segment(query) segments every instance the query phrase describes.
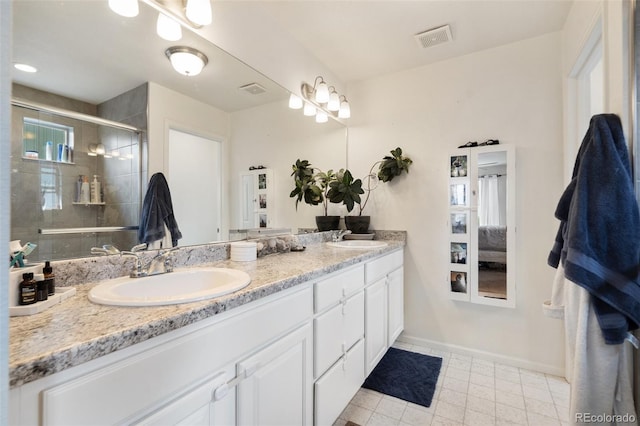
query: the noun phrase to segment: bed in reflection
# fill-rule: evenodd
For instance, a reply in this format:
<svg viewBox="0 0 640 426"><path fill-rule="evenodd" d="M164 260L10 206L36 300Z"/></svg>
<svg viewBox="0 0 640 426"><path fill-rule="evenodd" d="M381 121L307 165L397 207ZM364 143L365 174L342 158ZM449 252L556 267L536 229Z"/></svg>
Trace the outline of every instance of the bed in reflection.
<svg viewBox="0 0 640 426"><path fill-rule="evenodd" d="M506 286L507 254L507 228L504 226L480 226L478 230L478 292L480 296L495 298L506 299L507 295Z"/></svg>

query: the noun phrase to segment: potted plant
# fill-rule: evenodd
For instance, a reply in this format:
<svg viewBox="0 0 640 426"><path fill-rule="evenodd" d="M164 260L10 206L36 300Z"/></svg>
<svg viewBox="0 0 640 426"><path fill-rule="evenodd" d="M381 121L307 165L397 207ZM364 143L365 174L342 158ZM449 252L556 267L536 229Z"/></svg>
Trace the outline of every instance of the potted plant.
<svg viewBox="0 0 640 426"><path fill-rule="evenodd" d="M336 178L329 185L329 189L327 193L328 199L333 203L343 203L346 207L348 212L352 211L356 204L360 205L361 199L360 195L365 193L363 192L361 179L354 179L351 172L349 170L342 169L336 174Z"/></svg>
<svg viewBox="0 0 640 426"><path fill-rule="evenodd" d="M366 177L366 186L364 189L367 194L363 202L359 202L359 214L356 216L345 216L345 226L355 234L360 234L367 233L370 222L370 216L362 215L369 199L371 193L377 186L379 181L384 183L389 182L404 172L408 173L413 160L402 155L402 149L398 147L390 152L391 156L386 156L381 160L374 163ZM378 171L374 174L374 168L378 165Z"/></svg>
<svg viewBox="0 0 640 426"><path fill-rule="evenodd" d="M295 187L290 193L290 197L296 197L296 211L299 202L303 201L307 204L312 205L318 205L322 203L324 211L324 216L316 216L316 224L319 231L325 231L339 229L339 224L340 216L328 216L328 205L329 199L327 196L331 183L336 179L336 175L332 170L328 170L326 173L318 169L314 168L308 160L302 160L298 159L292 167L293 171L291 175L294 177Z"/></svg>

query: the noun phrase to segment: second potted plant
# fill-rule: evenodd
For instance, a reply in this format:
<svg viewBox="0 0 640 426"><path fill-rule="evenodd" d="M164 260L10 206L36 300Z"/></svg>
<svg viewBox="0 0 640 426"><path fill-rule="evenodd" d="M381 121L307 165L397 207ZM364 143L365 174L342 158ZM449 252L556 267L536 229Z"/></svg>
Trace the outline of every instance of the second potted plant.
<svg viewBox="0 0 640 426"><path fill-rule="evenodd" d="M324 216L316 216L316 225L319 231L326 231L339 229L339 224L340 216L328 216L328 205L329 199L327 196L330 188L330 184L336 179L336 175L332 170L328 170L326 173L313 167L309 161L298 159L292 167L293 171L291 175L294 177L295 187L290 193L290 197L296 197L296 210L299 202L303 201L307 204L312 205L316 205L323 204Z"/></svg>

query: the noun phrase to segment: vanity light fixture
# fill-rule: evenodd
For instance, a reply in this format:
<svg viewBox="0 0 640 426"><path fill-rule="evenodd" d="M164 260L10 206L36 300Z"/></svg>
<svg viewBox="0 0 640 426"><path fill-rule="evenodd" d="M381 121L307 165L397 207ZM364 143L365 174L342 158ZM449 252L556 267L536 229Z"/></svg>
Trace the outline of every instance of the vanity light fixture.
<svg viewBox="0 0 640 426"><path fill-rule="evenodd" d="M313 87L306 83L302 83L301 88L301 100L296 94L291 94L289 100L289 107L293 109L299 109L300 105L296 99L297 97L304 105L304 115L309 116L316 116L316 122L321 123L327 122L329 117L336 119L345 119L351 117L350 106L347 100L346 96L338 94L334 86L329 87L322 76L316 77Z"/></svg>
<svg viewBox="0 0 640 426"><path fill-rule="evenodd" d="M181 25L176 21L165 14L159 11L157 22L156 29L158 36L166 40L171 41L176 41L182 39L182 34Z"/></svg>
<svg viewBox="0 0 640 426"><path fill-rule="evenodd" d="M212 13L210 0L187 0L185 14L187 18L192 22L198 25L202 25L202 26L211 24L212 20Z"/></svg>
<svg viewBox="0 0 640 426"><path fill-rule="evenodd" d="M127 17L136 17L139 13L139 9L138 0L109 0L108 3L109 7L116 13L122 16Z"/></svg>
<svg viewBox="0 0 640 426"><path fill-rule="evenodd" d="M196 49L186 46L174 46L167 49L165 53L175 70L181 74L188 76L194 76L199 74L208 62L208 59L206 55Z"/></svg>

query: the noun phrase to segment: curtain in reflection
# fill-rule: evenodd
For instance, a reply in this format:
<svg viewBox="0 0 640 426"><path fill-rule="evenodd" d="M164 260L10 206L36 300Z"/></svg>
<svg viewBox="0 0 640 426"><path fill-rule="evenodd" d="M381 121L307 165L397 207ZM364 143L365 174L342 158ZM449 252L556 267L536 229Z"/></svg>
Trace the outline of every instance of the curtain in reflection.
<svg viewBox="0 0 640 426"><path fill-rule="evenodd" d="M506 176L500 175L487 175L479 178L478 183L478 206L479 226L506 226Z"/></svg>

